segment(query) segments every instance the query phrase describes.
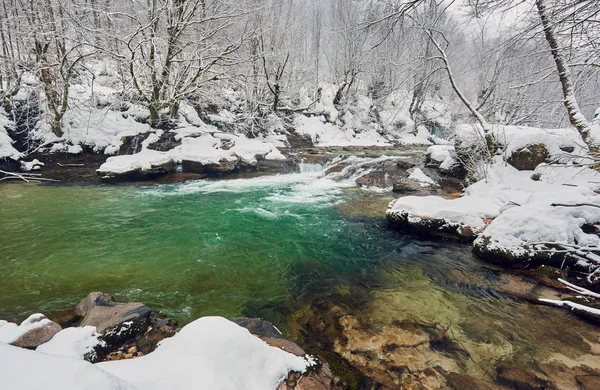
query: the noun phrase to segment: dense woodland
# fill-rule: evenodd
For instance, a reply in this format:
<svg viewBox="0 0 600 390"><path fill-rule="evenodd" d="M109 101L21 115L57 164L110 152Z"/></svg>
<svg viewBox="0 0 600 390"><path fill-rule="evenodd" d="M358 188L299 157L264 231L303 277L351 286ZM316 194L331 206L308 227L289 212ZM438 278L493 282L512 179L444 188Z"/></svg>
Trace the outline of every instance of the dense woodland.
<svg viewBox="0 0 600 390"><path fill-rule="evenodd" d="M148 108L148 122L154 127L169 126L178 116L180 103L185 100L206 105L219 104L225 90L234 90L239 100L237 122L243 126L258 124L267 113L309 112L321 98L325 87L333 90L333 105L342 105L363 93L376 102L393 92L406 91L410 115L418 124L424 100L445 99L455 119L477 120L485 129L490 123L555 127L573 124L585 138L600 96L600 9L595 0L276 0L1 0L0 37L2 48L0 60L0 94L6 112L15 120L35 127L38 111L57 136L62 135L62 120L67 110L85 109L70 101L70 87L77 84L93 89L98 78L110 73L112 86L120 92L120 102L95 101L90 104L118 109L123 102L136 102Z"/></svg>

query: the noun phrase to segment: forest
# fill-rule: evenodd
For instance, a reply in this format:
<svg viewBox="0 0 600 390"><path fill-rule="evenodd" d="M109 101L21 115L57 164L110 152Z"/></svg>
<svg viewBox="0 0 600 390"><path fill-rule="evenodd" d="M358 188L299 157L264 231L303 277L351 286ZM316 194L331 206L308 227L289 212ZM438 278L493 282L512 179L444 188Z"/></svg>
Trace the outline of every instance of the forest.
<svg viewBox="0 0 600 390"><path fill-rule="evenodd" d="M455 122L475 120L482 124L525 125L556 127L572 124L585 134L598 104L600 60L598 10L595 0L476 0L460 1L414 0L313 1L309 0L167 0L130 1L54 0L3 0L0 30L2 53L0 60L0 94L6 113L20 124L20 131L31 131L41 119L58 137L63 134L65 112L103 106L118 110L128 103L137 103L149 111L141 118L156 128L167 127L178 118L180 104L184 101L205 109L223 104L227 90L235 93L235 126L245 132L263 128L268 112L284 116L297 111L317 115L323 93L332 93L334 106L342 107L362 93L373 98L373 111L391 93L401 93L412 120L418 124L432 120L423 115L422 104L429 99L444 99ZM119 92L108 101L97 97L93 88L108 76L104 83ZM91 90L88 101L72 101L70 86L81 85Z"/></svg>

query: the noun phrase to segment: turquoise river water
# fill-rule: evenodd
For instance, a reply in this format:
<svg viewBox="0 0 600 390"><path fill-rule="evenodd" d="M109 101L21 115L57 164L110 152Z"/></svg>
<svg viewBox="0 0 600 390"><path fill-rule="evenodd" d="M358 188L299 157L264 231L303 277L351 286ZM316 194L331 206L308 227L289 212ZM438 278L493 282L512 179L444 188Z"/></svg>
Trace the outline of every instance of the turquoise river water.
<svg viewBox="0 0 600 390"><path fill-rule="evenodd" d="M455 339L466 345L471 355L478 353L493 364L507 358L536 356L545 361L568 349L569 362L592 354L597 337L593 329L556 309L542 308L495 293L492 287L501 278L472 256L468 247L453 243L419 241L388 229L382 208L380 218L360 217L364 193L350 190L348 185L323 178L316 172L220 181L200 180L181 184L140 186L68 186L15 184L0 186L0 319L19 321L33 312L51 313L71 308L91 291L107 291L122 301L139 301L184 323L203 315L240 316L263 316L286 330L286 316L317 299L340 299L350 312L355 301L357 310L384 328L408 319L420 324L437 323L455 330ZM573 324L574 339L563 336L565 324ZM540 339L548 344L542 352Z"/></svg>

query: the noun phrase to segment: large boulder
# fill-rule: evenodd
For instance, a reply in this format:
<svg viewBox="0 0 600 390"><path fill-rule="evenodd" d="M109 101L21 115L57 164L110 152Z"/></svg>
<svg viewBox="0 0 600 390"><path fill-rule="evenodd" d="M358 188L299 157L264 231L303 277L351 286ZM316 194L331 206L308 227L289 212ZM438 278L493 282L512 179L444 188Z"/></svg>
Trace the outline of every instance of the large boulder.
<svg viewBox="0 0 600 390"><path fill-rule="evenodd" d="M535 170L536 167L541 164L547 162L550 154L548 150L544 144L533 144L516 150L508 157L507 162L518 170Z"/></svg>
<svg viewBox="0 0 600 390"><path fill-rule="evenodd" d="M104 306L93 306L85 316L80 325L81 326L96 326L98 333L103 333L107 330L125 322L133 322L147 319L151 312L150 309L141 303L137 302L133 302L129 303L122 303Z"/></svg>
<svg viewBox="0 0 600 390"><path fill-rule="evenodd" d="M100 306L115 306L114 298L110 294L99 292L92 292L79 303L76 306L74 310L76 314L82 317L86 316L93 307Z"/></svg>

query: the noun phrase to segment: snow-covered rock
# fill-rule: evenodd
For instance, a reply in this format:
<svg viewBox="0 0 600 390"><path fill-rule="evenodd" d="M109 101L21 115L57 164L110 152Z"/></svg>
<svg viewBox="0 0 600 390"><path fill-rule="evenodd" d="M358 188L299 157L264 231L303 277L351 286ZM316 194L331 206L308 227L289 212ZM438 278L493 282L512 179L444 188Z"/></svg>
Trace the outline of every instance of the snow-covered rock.
<svg viewBox="0 0 600 390"><path fill-rule="evenodd" d="M556 129L550 129L522 126L511 126L493 125L490 133L496 148L499 148L506 161L520 170L532 170L541 163L549 163L558 162L563 163L582 162L589 153L588 149L575 128ZM477 150L484 150L488 142L480 125L462 124L456 127L454 136L456 152L466 160L477 158Z"/></svg>
<svg viewBox="0 0 600 390"><path fill-rule="evenodd" d="M48 319L42 314L37 313L32 315L26 319L19 325L0 320L0 342L22 347L34 348L48 341L61 330L60 325Z"/></svg>
<svg viewBox="0 0 600 390"><path fill-rule="evenodd" d="M5 114L4 109L0 108L0 159L5 158L9 158L14 160L18 160L23 157L23 154L17 150L12 146L14 142L11 137L7 134L6 127L11 128L14 124Z"/></svg>
<svg viewBox="0 0 600 390"><path fill-rule="evenodd" d="M499 206L493 199L466 196L461 198L449 200L438 196L419 197L415 196L406 196L391 202L386 214L388 219L393 225L405 230L419 234L456 238L472 241L483 231L486 225L484 219L494 218L500 213Z"/></svg>
<svg viewBox="0 0 600 390"><path fill-rule="evenodd" d="M597 172L586 167L568 166L554 167L542 164L536 170L539 180L532 180L532 171L518 171L514 168L499 163L492 166L488 173L488 180L476 183L465 189L468 195L490 198L502 203L502 212L474 243L476 253L490 260L511 264L532 259L555 260L561 262L565 252L553 251L550 247L565 245L569 246L578 245L585 247L600 248L600 238L586 228L600 223L600 198L594 191L599 189L599 178Z"/></svg>
<svg viewBox="0 0 600 390"><path fill-rule="evenodd" d="M175 160L167 153L147 149L135 154L109 157L105 163L101 165L96 172L101 176L103 181L119 181L140 180L167 173L174 172L175 168Z"/></svg>
<svg viewBox="0 0 600 390"><path fill-rule="evenodd" d="M437 185L433 179L432 179L428 176L419 168L413 168L409 170L410 175L407 178L415 181L419 183L421 187L424 187L437 186Z"/></svg>
<svg viewBox="0 0 600 390"><path fill-rule="evenodd" d="M52 355L11 346L0 342L0 386L4 389L15 389L32 390L36 389L55 390L77 390L81 389L92 390L137 390L134 386L98 367L88 362L70 357Z"/></svg>
<svg viewBox="0 0 600 390"><path fill-rule="evenodd" d="M139 358L93 364L74 357L59 356L13 347L0 342L0 387L8 389L30 389L67 390L94 389L111 390L156 389L189 390L194 389L253 390L276 389L291 371L303 373L311 364L310 359L296 356L269 345L251 334L248 330L220 317L203 317L185 326L177 335L162 341L156 351ZM55 341L54 351L71 351L74 338L66 337Z"/></svg>
<svg viewBox="0 0 600 390"><path fill-rule="evenodd" d="M310 136L314 144L318 146L387 146L391 145L388 140L378 133L376 126L358 129L350 126L341 127L326 121L323 116L317 117L310 117L299 115L294 119L294 127L297 134Z"/></svg>

